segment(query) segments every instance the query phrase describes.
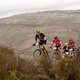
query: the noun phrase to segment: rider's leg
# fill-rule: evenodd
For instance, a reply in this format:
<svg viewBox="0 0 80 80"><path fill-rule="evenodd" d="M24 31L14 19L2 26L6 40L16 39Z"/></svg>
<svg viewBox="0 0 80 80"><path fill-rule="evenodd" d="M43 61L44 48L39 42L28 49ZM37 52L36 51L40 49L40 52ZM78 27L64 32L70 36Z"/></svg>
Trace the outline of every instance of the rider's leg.
<svg viewBox="0 0 80 80"><path fill-rule="evenodd" d="M47 40L40 40L41 49L45 52L43 53L48 53L46 46L47 42Z"/></svg>
<svg viewBox="0 0 80 80"><path fill-rule="evenodd" d="M61 46L59 45L55 47L58 49L56 49L59 54L60 54Z"/></svg>
<svg viewBox="0 0 80 80"><path fill-rule="evenodd" d="M48 52L45 44L43 44L43 49L47 54Z"/></svg>
<svg viewBox="0 0 80 80"><path fill-rule="evenodd" d="M47 40L44 40L43 43L44 48L46 52L47 53L48 53L47 48L46 44L47 46Z"/></svg>
<svg viewBox="0 0 80 80"><path fill-rule="evenodd" d="M58 61L61 57L61 46L60 45L55 47L58 48L56 50L57 55L56 53L56 58Z"/></svg>
<svg viewBox="0 0 80 80"><path fill-rule="evenodd" d="M46 41L44 40L40 40L39 44L41 47L41 49L45 49Z"/></svg>

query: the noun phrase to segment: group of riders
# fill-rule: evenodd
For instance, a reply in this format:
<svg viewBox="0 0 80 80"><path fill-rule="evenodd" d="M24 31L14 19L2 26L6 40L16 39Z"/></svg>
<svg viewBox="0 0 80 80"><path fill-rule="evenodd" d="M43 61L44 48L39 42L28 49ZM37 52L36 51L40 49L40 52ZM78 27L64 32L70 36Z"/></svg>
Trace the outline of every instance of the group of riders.
<svg viewBox="0 0 80 80"><path fill-rule="evenodd" d="M40 29L38 29L36 30L35 39L35 43L33 45L34 47L37 43L38 44L42 46L46 46L47 44L47 39L44 33L41 33ZM74 41L72 40L74 39L69 39L67 43L65 43L65 45L63 47L63 52L69 52L70 49L72 49L72 51L75 51L76 47L76 45ZM51 47L55 46L57 50L60 50L62 46L62 43L58 36L55 36L52 41L50 46L48 47L53 48Z"/></svg>

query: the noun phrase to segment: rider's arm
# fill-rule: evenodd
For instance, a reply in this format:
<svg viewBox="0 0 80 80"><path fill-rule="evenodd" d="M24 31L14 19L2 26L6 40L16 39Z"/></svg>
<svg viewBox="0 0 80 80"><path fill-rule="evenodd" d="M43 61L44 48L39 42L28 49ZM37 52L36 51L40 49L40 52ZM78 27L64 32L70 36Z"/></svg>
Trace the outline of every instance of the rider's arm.
<svg viewBox="0 0 80 80"><path fill-rule="evenodd" d="M35 45L37 42L38 36L36 34L35 37Z"/></svg>
<svg viewBox="0 0 80 80"><path fill-rule="evenodd" d="M78 47L76 43L75 46L76 49Z"/></svg>
<svg viewBox="0 0 80 80"><path fill-rule="evenodd" d="M50 49L52 47L54 43L53 44L53 40L50 46Z"/></svg>
<svg viewBox="0 0 80 80"><path fill-rule="evenodd" d="M35 35L35 43L32 45L35 46L37 42L37 39L40 37L37 35Z"/></svg>
<svg viewBox="0 0 80 80"><path fill-rule="evenodd" d="M78 47L76 46L78 45L74 44L74 49Z"/></svg>
<svg viewBox="0 0 80 80"><path fill-rule="evenodd" d="M53 45L52 43L50 46L50 49Z"/></svg>
<svg viewBox="0 0 80 80"><path fill-rule="evenodd" d="M44 40L47 40L46 36L45 38L44 36Z"/></svg>

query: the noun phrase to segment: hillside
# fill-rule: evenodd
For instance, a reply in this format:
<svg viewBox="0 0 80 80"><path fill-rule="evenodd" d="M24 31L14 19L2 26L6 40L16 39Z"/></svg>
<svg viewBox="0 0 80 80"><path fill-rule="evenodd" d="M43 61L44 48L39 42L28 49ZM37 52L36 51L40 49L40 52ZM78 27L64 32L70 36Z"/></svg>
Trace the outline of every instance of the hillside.
<svg viewBox="0 0 80 80"><path fill-rule="evenodd" d="M32 47L32 45L34 41L33 36L34 38L35 28L38 27L39 27L43 33L44 32L47 35L48 41L49 44L50 42L54 36L55 35L59 35L59 36L63 42L66 42L66 38L68 41L68 37L70 37L74 38L75 42L77 40L79 40L80 24L80 12L79 10L75 10L73 11L48 11L44 12L32 13L28 13L17 15L10 17L2 19L0 19L0 42L1 44L5 44L11 46L13 46L15 48L28 48ZM68 27L68 31L67 29Z"/></svg>
<svg viewBox="0 0 80 80"><path fill-rule="evenodd" d="M34 13L27 13L13 16L8 18L3 18L5 19L0 20L0 23L5 24L3 23L12 24L21 24L34 25L32 26L37 25L50 25L48 26L53 25L59 25L63 26L61 25L73 24L71 25L75 24L79 24L80 22L79 18L80 20L80 11L76 10L77 11L53 11L47 12L49 11L44 12Z"/></svg>
<svg viewBox="0 0 80 80"><path fill-rule="evenodd" d="M58 54L60 55L57 54L53 56L53 50L48 47L49 58L45 54L40 56L37 60L34 59L33 54L34 50L39 47L34 47L31 45L35 42L34 41L35 30L38 26L41 30L42 33L43 31L46 35L48 40L48 44L49 46L52 40L55 35L58 35L61 40L62 40L63 44L70 38L68 37L72 37L76 43L80 45L80 11L78 10L74 10L76 11L51 11L35 13L28 13L17 15L10 17L2 19L0 19L0 80L80 80L80 47L76 49L76 51L72 54L76 54L73 56L66 54L67 55L62 54L62 50L61 53L62 55ZM19 54L17 52L18 50ZM55 54L55 51L54 52ZM21 53L23 54L20 54Z"/></svg>

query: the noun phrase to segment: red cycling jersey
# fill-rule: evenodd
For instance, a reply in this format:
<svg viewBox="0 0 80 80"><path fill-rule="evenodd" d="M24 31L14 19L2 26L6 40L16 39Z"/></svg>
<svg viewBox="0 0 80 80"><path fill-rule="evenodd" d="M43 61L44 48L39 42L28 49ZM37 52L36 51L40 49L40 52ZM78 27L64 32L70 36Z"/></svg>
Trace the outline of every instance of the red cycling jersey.
<svg viewBox="0 0 80 80"><path fill-rule="evenodd" d="M69 44L68 42L68 47L74 49L75 48L75 44Z"/></svg>
<svg viewBox="0 0 80 80"><path fill-rule="evenodd" d="M53 43L54 44L57 46L61 46L61 41L59 39L55 39L52 41Z"/></svg>
<svg viewBox="0 0 80 80"><path fill-rule="evenodd" d="M76 47L74 42L71 38L70 40L69 38L68 47L74 49Z"/></svg>

